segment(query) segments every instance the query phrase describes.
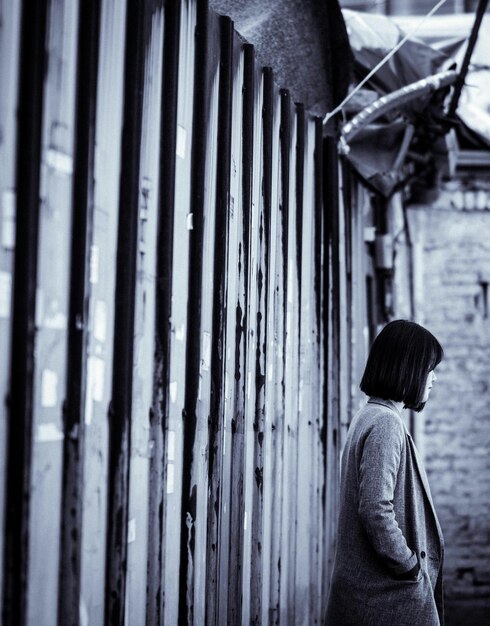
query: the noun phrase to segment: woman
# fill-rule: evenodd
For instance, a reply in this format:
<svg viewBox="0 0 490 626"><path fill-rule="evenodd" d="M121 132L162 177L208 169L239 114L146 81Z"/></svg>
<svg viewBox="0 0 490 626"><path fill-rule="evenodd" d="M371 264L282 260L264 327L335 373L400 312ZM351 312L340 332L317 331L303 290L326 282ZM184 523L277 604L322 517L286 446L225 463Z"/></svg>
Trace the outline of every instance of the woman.
<svg viewBox="0 0 490 626"><path fill-rule="evenodd" d="M442 347L430 332L416 323L404 320L396 320L386 325L374 341L361 382L361 390L369 396L368 402L355 416L350 426L342 457L341 490L336 554L326 616L326 626L438 626L443 623L443 589L442 585L443 539L422 462L401 417L402 408L408 408L418 412L424 408L436 377L434 370L443 357Z"/></svg>

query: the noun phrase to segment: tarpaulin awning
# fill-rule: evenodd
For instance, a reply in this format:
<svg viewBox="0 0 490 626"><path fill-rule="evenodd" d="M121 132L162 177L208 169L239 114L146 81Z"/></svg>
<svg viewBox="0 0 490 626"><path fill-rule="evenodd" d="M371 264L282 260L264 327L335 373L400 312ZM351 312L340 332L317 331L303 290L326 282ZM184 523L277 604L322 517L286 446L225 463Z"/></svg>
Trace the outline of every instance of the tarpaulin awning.
<svg viewBox="0 0 490 626"><path fill-rule="evenodd" d="M475 48L472 54L470 67L459 103L457 111L458 116L468 128L472 130L486 145L490 147L490 15L486 14L483 18ZM474 14L470 13L463 14L435 15L418 26L417 33L417 38L433 48L445 52L460 68L474 20ZM407 32L411 32L420 21L420 17L413 16L393 17L396 24Z"/></svg>
<svg viewBox="0 0 490 626"><path fill-rule="evenodd" d="M452 81L431 81L432 77L449 76L460 66L466 45L466 38L471 31L472 21L466 20L467 31L451 32L449 28L444 32L448 35L427 41L412 37L370 78L364 89L357 93L343 110L352 116L358 113L378 109L374 124L369 122L369 115L365 116L366 122L361 132L343 134L349 145L343 146L348 159L367 183L383 195L388 196L416 172L418 166L405 160L406 154L416 158L420 169L426 168L430 160L431 147L450 129L444 117L443 102ZM343 14L355 60L356 80L360 81L398 45L406 35L400 24L406 25L407 32L413 32L423 21L422 17L412 17L410 23L401 20L397 23L391 18L381 15L367 14L344 9ZM485 120L489 110L468 86L464 92L457 111L458 117L478 134L481 145L490 140ZM392 94L398 94L391 106L383 108L381 103ZM481 64L475 67L467 82L475 81L476 72L484 69ZM405 98L406 94L417 85L421 86L413 98ZM409 138L403 128L413 128ZM481 61L490 63L490 54ZM425 80L429 88L423 88ZM343 129L350 128L347 122ZM432 18L423 24L431 23Z"/></svg>

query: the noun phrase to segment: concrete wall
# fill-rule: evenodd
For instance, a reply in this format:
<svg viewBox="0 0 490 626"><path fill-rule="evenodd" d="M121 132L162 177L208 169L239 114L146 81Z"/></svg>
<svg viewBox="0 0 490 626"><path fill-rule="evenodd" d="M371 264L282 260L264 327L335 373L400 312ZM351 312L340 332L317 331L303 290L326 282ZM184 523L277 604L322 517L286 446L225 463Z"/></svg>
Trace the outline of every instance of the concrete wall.
<svg viewBox="0 0 490 626"><path fill-rule="evenodd" d="M423 413L414 415L423 433L418 443L423 452L432 492L443 530L446 544L445 581L448 626L490 624L490 315L490 184L455 182L445 189L437 201L429 205L414 205L407 210L415 253L415 300L419 305L416 317L440 339L445 351L445 358L437 370L438 377L431 399ZM400 271L398 277L403 283L407 277ZM400 289L400 294L408 292L406 285Z"/></svg>
<svg viewBox="0 0 490 626"><path fill-rule="evenodd" d="M289 90L293 101L303 103L308 111L316 115L322 116L333 107L337 91L342 92L347 86L347 76L349 72L347 53L343 50L338 54L338 48L344 46L339 26L335 21L337 13L332 0L328 3L321 0L311 0L307 2L300 0L210 0L209 5L216 12L229 16L234 22L235 28L246 41L254 45L257 60L261 65L273 67L275 84ZM340 58L344 59L345 69L339 66Z"/></svg>

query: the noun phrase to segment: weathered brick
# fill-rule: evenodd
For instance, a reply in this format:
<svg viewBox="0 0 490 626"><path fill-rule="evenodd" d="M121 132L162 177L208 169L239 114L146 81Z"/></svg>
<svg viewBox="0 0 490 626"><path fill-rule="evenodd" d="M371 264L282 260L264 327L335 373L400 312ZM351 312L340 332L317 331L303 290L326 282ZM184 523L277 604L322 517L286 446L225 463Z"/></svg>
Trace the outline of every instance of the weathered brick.
<svg viewBox="0 0 490 626"><path fill-rule="evenodd" d="M412 223L424 232L414 232L414 240L423 242L423 257L420 261L424 269L420 319L440 340L445 350L445 357L437 371L438 379L424 413L424 443L425 463L434 500L445 538L445 576L446 600L453 613L448 615L448 625L481 623L477 617L486 605L490 609L490 311L490 301L484 302L485 291L480 282L490 282L490 212L478 210L463 212L450 207L455 191L461 191L462 208L467 187L454 181L453 187L442 194L435 206L417 207L418 216ZM463 606L469 617L474 606L474 621L458 622L458 608Z"/></svg>

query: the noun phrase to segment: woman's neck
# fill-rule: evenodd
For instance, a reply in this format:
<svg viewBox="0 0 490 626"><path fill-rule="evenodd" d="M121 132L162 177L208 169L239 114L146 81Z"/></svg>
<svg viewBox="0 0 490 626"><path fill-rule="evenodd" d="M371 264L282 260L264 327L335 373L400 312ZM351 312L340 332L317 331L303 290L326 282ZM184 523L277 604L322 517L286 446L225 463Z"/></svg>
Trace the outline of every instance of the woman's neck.
<svg viewBox="0 0 490 626"><path fill-rule="evenodd" d="M404 407L404 403L403 401L397 402L393 400L392 401L396 406L400 413L403 409Z"/></svg>

